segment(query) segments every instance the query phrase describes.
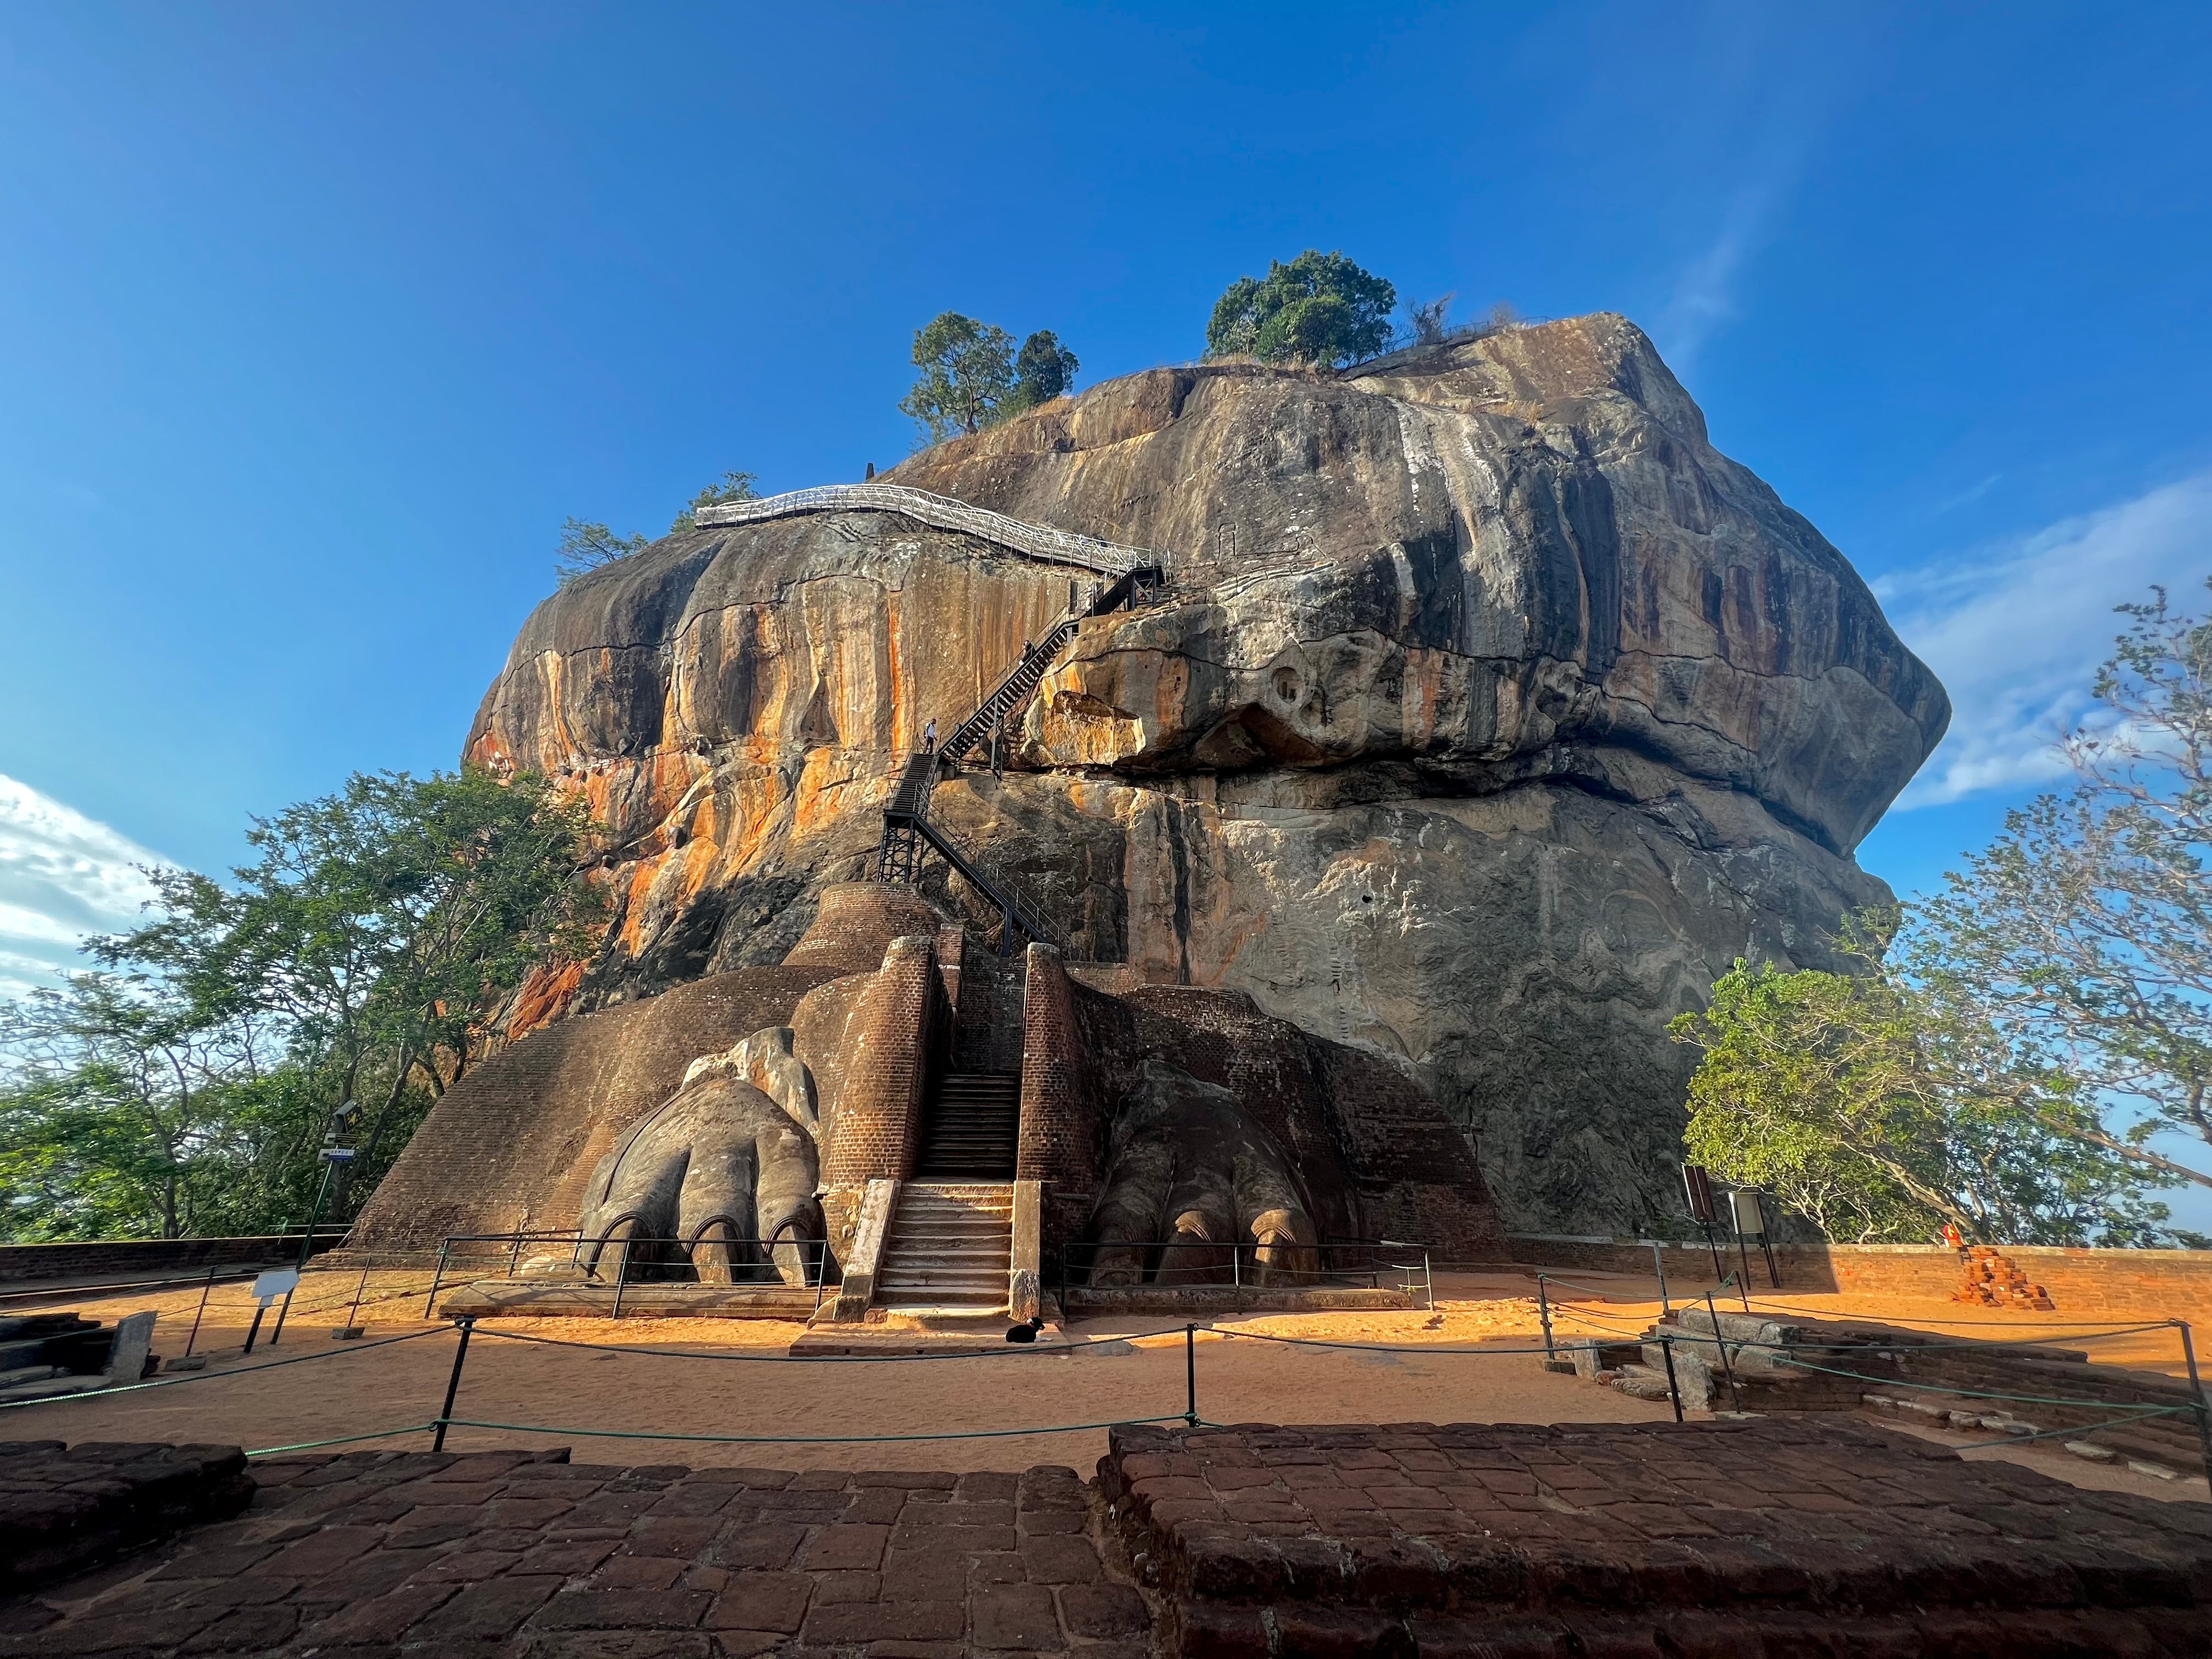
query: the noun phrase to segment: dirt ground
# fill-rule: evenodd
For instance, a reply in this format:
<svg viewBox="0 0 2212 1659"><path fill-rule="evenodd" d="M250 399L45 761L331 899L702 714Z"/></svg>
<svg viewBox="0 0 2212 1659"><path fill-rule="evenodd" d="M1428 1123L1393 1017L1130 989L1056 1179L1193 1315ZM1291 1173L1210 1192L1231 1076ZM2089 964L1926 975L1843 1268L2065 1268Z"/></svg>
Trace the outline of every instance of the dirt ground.
<svg viewBox="0 0 2212 1659"><path fill-rule="evenodd" d="M1670 1408L1540 1369L1541 1321L1534 1280L1516 1273L1440 1275L1434 1310L1246 1316L1200 1328L1188 1356L1179 1321L1079 1321L1060 1334L1070 1346L887 1363L793 1361L785 1352L805 1328L792 1322L672 1319L483 1321L472 1337L453 1417L502 1426L453 1428L449 1449L570 1444L578 1462L805 1468L1009 1469L1058 1462L1089 1473L1106 1440L1103 1423L1182 1415L1191 1365L1198 1413L1211 1422L1628 1422L1668 1418ZM254 1310L242 1285L173 1289L51 1301L100 1319L155 1309L157 1353L215 1351L210 1367L177 1383L105 1398L6 1408L0 1437L215 1442L263 1449L396 1429L410 1431L361 1444L421 1449L442 1403L459 1340L448 1325L424 1319L427 1274L310 1273L272 1348L273 1308L252 1357L235 1356ZM2081 1346L2106 1364L2179 1371L2180 1351L2172 1329L2087 1340L2080 1322L1932 1302L1800 1295L1753 1307ZM1554 1336L1635 1335L1660 1312L1656 1283L1584 1276L1549 1293ZM2006 1446L1930 1434L2092 1487L2203 1501L2201 1481L2169 1482L2081 1462L2055 1448ZM1289 1345L1267 1336L1414 1349L1395 1353ZM333 1341L357 1291L364 1341ZM793 1437L777 1444L719 1443L684 1436ZM809 1437L917 1436L842 1444Z"/></svg>

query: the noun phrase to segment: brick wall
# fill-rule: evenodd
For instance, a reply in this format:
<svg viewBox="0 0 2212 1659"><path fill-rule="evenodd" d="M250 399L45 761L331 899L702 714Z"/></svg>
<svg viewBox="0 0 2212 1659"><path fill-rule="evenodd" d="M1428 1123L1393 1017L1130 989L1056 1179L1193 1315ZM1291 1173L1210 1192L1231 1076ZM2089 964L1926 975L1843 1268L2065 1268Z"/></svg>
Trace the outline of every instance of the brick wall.
<svg viewBox="0 0 2212 1659"><path fill-rule="evenodd" d="M914 889L882 883L860 882L832 884L822 890L815 921L784 959L787 968L830 968L843 973L873 971L894 940L917 933L935 934L944 923L939 913Z"/></svg>
<svg viewBox="0 0 2212 1659"><path fill-rule="evenodd" d="M2107 1249L2007 1246L2003 1251L2031 1279L2045 1286L2055 1305L2053 1317L2184 1318L2212 1323L2212 1251ZM1947 1298L1961 1286L1964 1276L1957 1253L1937 1245L1791 1245L1775 1248L1784 1291ZM1571 1236L1512 1234L1507 1240L1515 1260L1565 1270L1583 1268L1649 1276L1655 1271L1650 1242ZM1663 1243L1662 1256L1669 1279L1703 1285L1713 1279L1711 1256L1703 1241L1692 1244ZM1764 1262L1755 1245L1750 1254L1753 1295L1770 1287ZM1736 1269L1739 1259L1732 1239L1719 1240L1723 1272Z"/></svg>
<svg viewBox="0 0 2212 1659"><path fill-rule="evenodd" d="M300 1238L296 1235L228 1238L82 1242L0 1246L0 1284L66 1279L161 1277L215 1267L254 1267L289 1264L298 1258ZM338 1246L338 1237L319 1235L314 1248L318 1254Z"/></svg>
<svg viewBox="0 0 2212 1659"><path fill-rule="evenodd" d="M1028 947L1023 1008L1024 1044L1017 1175L1018 1180L1049 1182L1066 1194L1093 1194L1098 1181L1104 1116L1097 1090L1097 1066L1082 1032L1074 1005L1076 989L1063 966L1060 951L1049 945L1033 943Z"/></svg>
<svg viewBox="0 0 2212 1659"><path fill-rule="evenodd" d="M913 1172L923 1087L933 1051L940 1049L946 1038L945 1006L937 963L933 926L930 933L895 939L883 957L882 967L860 994L848 1024L842 1062L842 1088L820 1165L823 1182L834 1187L854 1186L872 1179L903 1180Z"/></svg>

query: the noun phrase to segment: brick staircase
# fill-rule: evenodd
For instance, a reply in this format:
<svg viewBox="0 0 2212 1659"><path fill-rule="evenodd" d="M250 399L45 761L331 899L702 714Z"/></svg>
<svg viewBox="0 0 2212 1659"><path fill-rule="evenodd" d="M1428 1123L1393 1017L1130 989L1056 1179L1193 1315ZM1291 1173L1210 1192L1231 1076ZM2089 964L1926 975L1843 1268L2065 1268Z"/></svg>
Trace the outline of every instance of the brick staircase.
<svg viewBox="0 0 2212 1659"><path fill-rule="evenodd" d="M916 1167L920 1179L1011 1181L1015 1172L1021 1079L1018 1075L949 1073L937 1079L925 1103L922 1137Z"/></svg>
<svg viewBox="0 0 2212 1659"><path fill-rule="evenodd" d="M939 1310L983 1315L1008 1307L1012 1243L1012 1188L1011 1181L917 1181L902 1184L877 1284L877 1303L898 1312Z"/></svg>

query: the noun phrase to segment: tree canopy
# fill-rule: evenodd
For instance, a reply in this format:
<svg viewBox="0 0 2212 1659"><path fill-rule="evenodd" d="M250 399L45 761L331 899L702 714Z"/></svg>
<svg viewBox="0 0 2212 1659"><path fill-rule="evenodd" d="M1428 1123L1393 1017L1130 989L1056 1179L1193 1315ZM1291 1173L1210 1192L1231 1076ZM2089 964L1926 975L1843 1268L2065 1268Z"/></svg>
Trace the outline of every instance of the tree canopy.
<svg viewBox="0 0 2212 1659"><path fill-rule="evenodd" d="M1037 331L1025 337L1015 359L1016 400L1024 408L1035 407L1071 392L1080 363L1073 352L1062 345L1052 331Z"/></svg>
<svg viewBox="0 0 2212 1659"><path fill-rule="evenodd" d="M724 503L759 499L754 488L758 475L749 471L727 471L720 480L708 484L694 496L672 523L671 534L696 527L696 514L701 509Z"/></svg>
<svg viewBox="0 0 2212 1659"><path fill-rule="evenodd" d="M0 1010L0 1238L258 1231L305 1216L322 1134L343 1104L361 1106L356 1188L371 1186L422 1113L483 1051L489 1015L539 961L583 954L595 934L599 900L580 874L592 837L587 810L532 775L501 781L476 770L416 779L404 774L356 775L339 793L256 821L247 837L257 856L224 884L184 870L153 871L158 913L142 927L89 945L100 968Z"/></svg>
<svg viewBox="0 0 2212 1659"><path fill-rule="evenodd" d="M1266 278L1240 277L1218 300L1206 328L1208 356L1249 356L1267 362L1336 365L1376 355L1387 348L1393 336L1389 318L1397 299L1392 284L1358 266L1342 254L1309 249L1287 264L1272 261Z"/></svg>
<svg viewBox="0 0 2212 1659"><path fill-rule="evenodd" d="M625 537L616 534L606 524L581 521L572 517L564 520L556 550L556 569L558 584L564 587L588 572L642 551L650 543L641 532Z"/></svg>
<svg viewBox="0 0 2212 1659"><path fill-rule="evenodd" d="M2130 623L2092 686L2102 709L2068 740L2076 783L2008 814L2002 831L1927 901L1845 927L1853 973L1788 972L1741 963L1717 984L1710 1008L1674 1021L1674 1035L1705 1051L1691 1087L1690 1150L1724 1178L1762 1184L1839 1238L1928 1237L1947 1220L1972 1237L2003 1242L2192 1242L2145 1193L2185 1184L2212 1186L2212 1161L2167 1156L2149 1143L2161 1131L2212 1139L2212 623L2176 612L2161 588L2148 603L2119 606Z"/></svg>
<svg viewBox="0 0 2212 1659"><path fill-rule="evenodd" d="M933 443L958 432L975 433L992 422L1015 391L1014 340L1007 331L947 310L915 333L911 359L920 373L899 408L916 422Z"/></svg>

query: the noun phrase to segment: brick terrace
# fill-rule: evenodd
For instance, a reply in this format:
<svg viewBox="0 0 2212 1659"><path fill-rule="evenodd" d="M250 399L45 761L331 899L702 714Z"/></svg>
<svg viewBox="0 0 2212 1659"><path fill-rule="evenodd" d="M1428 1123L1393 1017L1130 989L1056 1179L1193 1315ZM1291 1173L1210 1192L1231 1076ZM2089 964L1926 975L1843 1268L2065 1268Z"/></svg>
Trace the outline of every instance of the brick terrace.
<svg viewBox="0 0 2212 1659"><path fill-rule="evenodd" d="M1482 1655L1490 1659L1601 1654L1698 1659L1765 1654L2212 1655L2212 1506L2083 1491L2007 1463L1963 1461L1944 1448L1834 1419L1755 1419L1684 1424L1117 1430L1101 1479L1133 1560L1166 1594L1168 1650L1262 1659L1272 1654Z"/></svg>
<svg viewBox="0 0 2212 1659"><path fill-rule="evenodd" d="M1071 1469L1041 1467L1021 1475L591 1467L546 1460L563 1454L368 1454L273 1458L253 1466L263 1487L249 1514L0 1607L0 1655L269 1653L494 1655L543 1659L648 1654L675 1658L842 1651L919 1659L976 1650L1072 1650L1091 1659L1139 1659L1150 1620L1138 1593L1109 1579L1087 1529L1091 1494Z"/></svg>
<svg viewBox="0 0 2212 1659"><path fill-rule="evenodd" d="M257 1464L263 1486L247 1513L0 1605L0 1655L481 1656L484 1659L779 1655L779 1659L923 1659L1022 1650L1087 1659L1334 1659L1334 1656L1730 1659L1778 1656L2212 1655L2212 1507L2082 1491L2006 1463L1965 1462L1942 1447L1832 1419L1712 1423L1118 1430L1095 1489L1063 1468L973 1474L581 1467L555 1453L322 1455Z"/></svg>

